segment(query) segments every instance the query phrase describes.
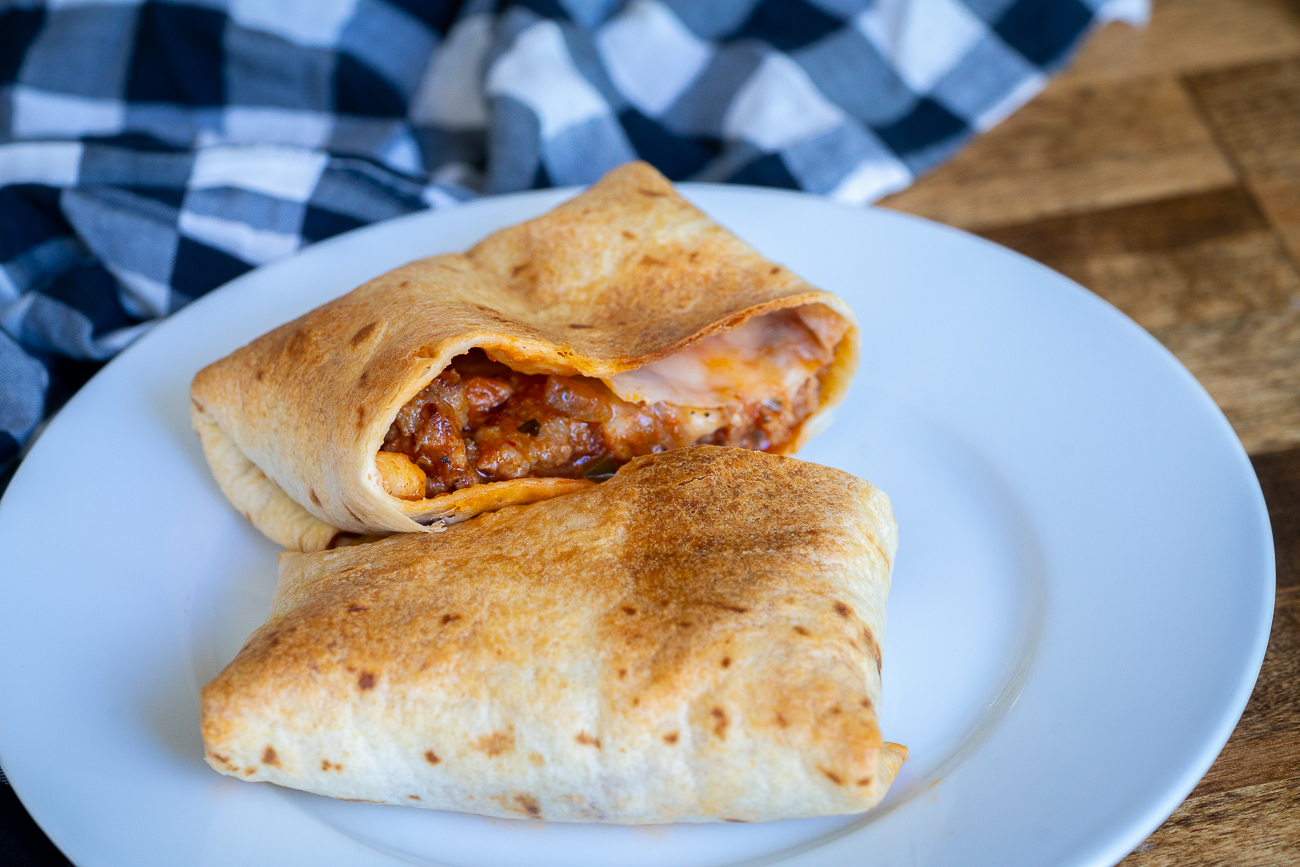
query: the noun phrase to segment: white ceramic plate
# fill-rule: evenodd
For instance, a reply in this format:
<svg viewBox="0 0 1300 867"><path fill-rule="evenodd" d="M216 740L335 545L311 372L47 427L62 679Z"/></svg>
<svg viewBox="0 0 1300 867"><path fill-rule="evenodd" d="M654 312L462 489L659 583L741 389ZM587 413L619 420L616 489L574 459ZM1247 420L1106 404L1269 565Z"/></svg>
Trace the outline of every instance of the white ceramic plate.
<svg viewBox="0 0 1300 867"><path fill-rule="evenodd" d="M1261 663L1273 610L1274 564L1268 517L1250 463L1225 419L1188 372L1137 326L1080 287L1027 259L962 233L886 211L848 209L809 196L733 187L686 186L689 197L770 257L850 301L861 321L864 353L856 381L833 426L800 455L869 478L892 496L901 533L884 655L883 734L910 746L912 756L881 808L864 816L747 825L632 827L541 824L342 802L219 776L202 762L197 695L265 616L274 582L276 550L228 506L216 488L188 422L187 385L198 368L296 315L412 258L464 248L493 230L541 213L573 191L529 193L413 216L354 232L247 275L187 308L123 353L74 398L42 435L0 504L0 763L38 823L81 867L227 865L695 865L777 862L806 865L1104 865L1117 861L1168 815L1211 764L1245 705Z"/></svg>

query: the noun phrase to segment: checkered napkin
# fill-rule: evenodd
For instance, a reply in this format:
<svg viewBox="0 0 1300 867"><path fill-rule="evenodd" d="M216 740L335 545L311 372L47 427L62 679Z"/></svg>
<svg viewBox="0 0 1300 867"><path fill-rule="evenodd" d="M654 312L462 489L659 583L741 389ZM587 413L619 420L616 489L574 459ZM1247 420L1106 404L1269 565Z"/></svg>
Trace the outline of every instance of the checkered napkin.
<svg viewBox="0 0 1300 867"><path fill-rule="evenodd" d="M537 0L519 3L466 0L65 0L47 3L0 0L0 468L1 487L38 427L95 369L162 317L239 274L345 230L419 209L448 206L480 194L593 181L610 168L640 156L672 178L747 183L802 189L861 204L900 188L1032 97L1094 24L1107 19L1145 20L1147 0Z"/></svg>

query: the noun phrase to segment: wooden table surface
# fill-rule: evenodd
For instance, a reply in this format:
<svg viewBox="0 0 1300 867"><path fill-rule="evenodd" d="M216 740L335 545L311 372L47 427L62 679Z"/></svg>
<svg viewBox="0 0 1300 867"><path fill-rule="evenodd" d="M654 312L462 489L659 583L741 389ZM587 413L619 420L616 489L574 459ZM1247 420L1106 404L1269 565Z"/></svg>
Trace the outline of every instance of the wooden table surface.
<svg viewBox="0 0 1300 867"><path fill-rule="evenodd" d="M1300 4L1293 0L1154 0L1152 19L1145 31L1114 23L1093 38L1070 70L1020 111L910 189L884 200L882 204L964 228L1044 262L1101 295L1149 330L1194 373L1224 411L1252 458L1272 519L1277 556L1276 609L1269 648L1253 695L1229 743L1202 781L1167 821L1121 863L1127 867L1162 865L1300 865Z"/></svg>

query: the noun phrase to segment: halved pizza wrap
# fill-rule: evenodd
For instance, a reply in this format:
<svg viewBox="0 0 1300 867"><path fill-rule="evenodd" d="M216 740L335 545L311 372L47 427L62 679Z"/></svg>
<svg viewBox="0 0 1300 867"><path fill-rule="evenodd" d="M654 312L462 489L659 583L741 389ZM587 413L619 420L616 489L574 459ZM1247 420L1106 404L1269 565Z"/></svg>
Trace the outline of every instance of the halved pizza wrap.
<svg viewBox="0 0 1300 867"><path fill-rule="evenodd" d="M754 821L861 812L879 803L908 754L904 747L883 741L878 724L885 611L897 533L888 498L872 485L834 469L745 450L704 446L634 459L603 484L567 496L486 514L436 535L408 534L335 551L282 554L280 581L269 618L202 694L202 730L208 763L221 773L342 798L553 821L635 823Z"/></svg>
<svg viewBox="0 0 1300 867"><path fill-rule="evenodd" d="M497 508L572 492L602 478L633 457L706 442L790 454L811 435L825 410L843 398L857 361L857 329L848 305L765 259L685 201L655 169L637 162L616 170L586 192L538 219L500 231L466 252L413 261L287 324L199 372L191 388L193 421L220 487L263 533L292 550L320 550L337 542L340 533L372 534L433 529Z"/></svg>

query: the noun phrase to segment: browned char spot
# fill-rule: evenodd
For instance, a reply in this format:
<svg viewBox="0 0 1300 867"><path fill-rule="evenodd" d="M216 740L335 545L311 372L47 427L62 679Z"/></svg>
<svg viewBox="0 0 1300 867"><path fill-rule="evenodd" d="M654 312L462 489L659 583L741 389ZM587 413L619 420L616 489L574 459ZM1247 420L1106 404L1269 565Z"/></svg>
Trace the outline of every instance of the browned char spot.
<svg viewBox="0 0 1300 867"><path fill-rule="evenodd" d="M421 801L422 799L420 796L413 794L407 796L410 800Z"/></svg>
<svg viewBox="0 0 1300 867"><path fill-rule="evenodd" d="M367 606L359 604L349 604L346 610L350 613L354 613L368 610Z"/></svg>
<svg viewBox="0 0 1300 867"><path fill-rule="evenodd" d="M206 412L204 405L199 401L197 399L191 398L192 405L198 412L202 413Z"/></svg>
<svg viewBox="0 0 1300 867"><path fill-rule="evenodd" d="M601 742L599 738L588 734L584 731L580 731L575 737L575 741L579 744L593 746L600 750Z"/></svg>
<svg viewBox="0 0 1300 867"><path fill-rule="evenodd" d="M361 327L352 337L350 341L351 346L356 347L362 343L375 331L378 326L377 322L373 322Z"/></svg>
<svg viewBox="0 0 1300 867"><path fill-rule="evenodd" d="M845 603L838 601L834 603L834 611L842 617L847 618L851 615L852 611Z"/></svg>
<svg viewBox="0 0 1300 867"><path fill-rule="evenodd" d="M800 635L804 636L808 636L810 633L805 627L796 625L793 628L794 631Z"/></svg>
<svg viewBox="0 0 1300 867"><path fill-rule="evenodd" d="M679 734L676 730L663 736L663 740L666 744L671 745L675 744L679 738Z"/></svg>
<svg viewBox="0 0 1300 867"><path fill-rule="evenodd" d="M627 668L620 668L617 673L619 679L624 679L627 674Z"/></svg>
<svg viewBox="0 0 1300 867"><path fill-rule="evenodd" d="M748 820L741 819L735 818L727 818L723 821L734 823L748 823Z"/></svg>
<svg viewBox="0 0 1300 867"><path fill-rule="evenodd" d="M643 188L639 188L638 192L644 195L657 198L666 196L666 193Z"/></svg>
<svg viewBox="0 0 1300 867"><path fill-rule="evenodd" d="M536 801L532 796L525 794L519 794L515 796L515 801L531 818L540 818L541 814L540 808Z"/></svg>
<svg viewBox="0 0 1300 867"><path fill-rule="evenodd" d="M842 785L844 781L840 775L832 771L826 769L819 766L819 770L830 780L837 785Z"/></svg>
<svg viewBox="0 0 1300 867"><path fill-rule="evenodd" d="M499 731L480 737L475 744L475 748L490 757L494 757L503 753L513 750L515 746L515 739L512 731Z"/></svg>
<svg viewBox="0 0 1300 867"><path fill-rule="evenodd" d="M732 661L730 657L723 657L720 664L722 668L728 668L731 664Z"/></svg>
<svg viewBox="0 0 1300 867"><path fill-rule="evenodd" d="M300 327L290 335L285 346L285 351L288 356L297 356L302 355L310 339L307 335Z"/></svg>
<svg viewBox="0 0 1300 867"><path fill-rule="evenodd" d="M230 761L229 757L214 753L209 753L209 756L213 759L219 762L228 770L232 772L237 772L240 768Z"/></svg>
<svg viewBox="0 0 1300 867"><path fill-rule="evenodd" d="M588 324L571 323L567 326L572 329L590 329L596 327Z"/></svg>
<svg viewBox="0 0 1300 867"><path fill-rule="evenodd" d="M321 508L322 503L314 489L309 488L309 497L313 504Z"/></svg>
<svg viewBox="0 0 1300 867"><path fill-rule="evenodd" d="M874 660L877 666L878 674L882 671L882 663L881 650L869 628L864 628L863 632L863 636L865 647L868 653Z"/></svg>
<svg viewBox="0 0 1300 867"><path fill-rule="evenodd" d="M778 712L776 715L776 722L779 727L784 728L789 727L789 722L782 713Z"/></svg>
<svg viewBox="0 0 1300 867"><path fill-rule="evenodd" d="M863 698L860 702L861 706L867 709L873 708L873 702L868 698Z"/></svg>
<svg viewBox="0 0 1300 867"><path fill-rule="evenodd" d="M635 615L637 612L637 608L630 606L622 606L621 609L625 614L630 615Z"/></svg>
<svg viewBox="0 0 1300 867"><path fill-rule="evenodd" d="M343 770L343 765L331 762L325 759L322 759L321 764L321 770L327 772L332 770L340 772Z"/></svg>
<svg viewBox="0 0 1300 867"><path fill-rule="evenodd" d="M437 754L432 750L426 750L424 755L425 760L430 764L435 765L439 764L441 760Z"/></svg>
<svg viewBox="0 0 1300 867"><path fill-rule="evenodd" d="M281 766L275 749L269 745L265 749L262 758L263 765L264 764L277 767Z"/></svg>
<svg viewBox="0 0 1300 867"><path fill-rule="evenodd" d="M255 379L260 382L264 380L266 373L265 369L259 368L255 374Z"/></svg>
<svg viewBox="0 0 1300 867"><path fill-rule="evenodd" d="M528 267L528 263L525 262L520 264L513 267L511 271L511 277L516 277L517 276Z"/></svg>
<svg viewBox="0 0 1300 867"><path fill-rule="evenodd" d="M721 739L725 739L725 734L728 724L728 719L724 710L719 707L715 707L709 711L714 720L713 733Z"/></svg>
<svg viewBox="0 0 1300 867"><path fill-rule="evenodd" d="M625 238L629 240L635 240L636 236L633 232L626 230L622 230L621 234Z"/></svg>
<svg viewBox="0 0 1300 867"><path fill-rule="evenodd" d="M376 680L375 675L370 672L362 672L358 679L358 685L361 690L369 690L374 688Z"/></svg>
<svg viewBox="0 0 1300 867"><path fill-rule="evenodd" d="M456 614L445 614L441 619L441 624L446 625L450 623L461 619L460 615Z"/></svg>
<svg viewBox="0 0 1300 867"><path fill-rule="evenodd" d="M860 779L856 782L856 785L861 786L867 786L871 785L873 781L873 777L867 776Z"/></svg>
<svg viewBox="0 0 1300 867"><path fill-rule="evenodd" d="M773 266L769 272L770 275L774 275L780 272L780 266Z"/></svg>

